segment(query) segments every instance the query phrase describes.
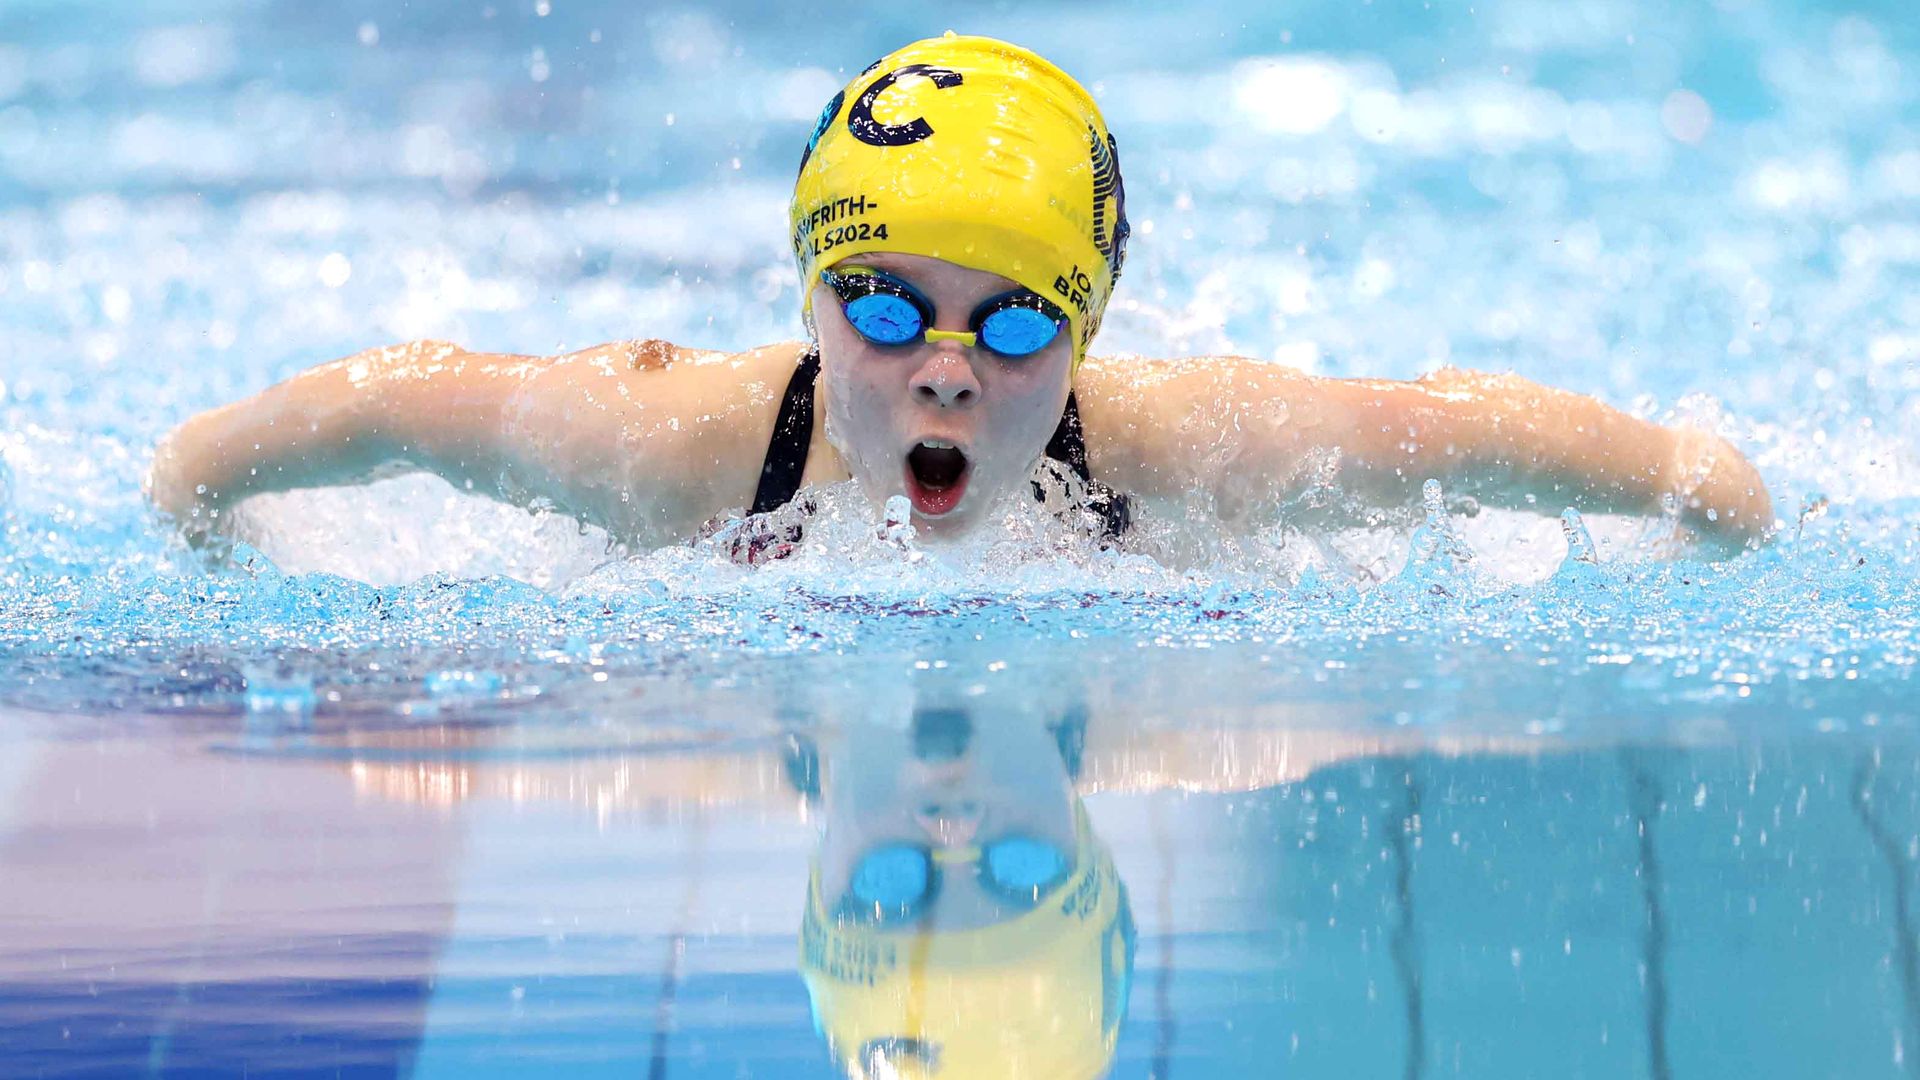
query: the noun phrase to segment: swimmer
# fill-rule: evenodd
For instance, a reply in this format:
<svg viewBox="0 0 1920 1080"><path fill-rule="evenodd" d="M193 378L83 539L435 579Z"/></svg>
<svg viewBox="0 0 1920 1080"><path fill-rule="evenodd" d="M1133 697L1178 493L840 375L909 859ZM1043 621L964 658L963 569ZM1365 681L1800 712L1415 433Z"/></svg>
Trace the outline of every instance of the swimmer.
<svg viewBox="0 0 1920 1080"><path fill-rule="evenodd" d="M789 214L808 338L729 355L640 339L549 358L478 353L432 340L370 351L311 369L240 402L194 416L161 441L147 484L152 502L197 543L217 540L233 506L254 493L365 482L402 471L428 470L469 491L571 514L634 546L660 546L727 529L735 556L752 563L788 552L803 530L810 488L850 480L876 506L904 495L920 537L962 535L990 518L999 500L1048 494L1108 541L1122 542L1135 514L1204 501L1223 527L1380 525L1416 506L1429 477L1457 499L1551 514L1570 504L1590 512L1673 516L1681 535L1723 555L1760 543L1775 522L1757 470L1728 442L1701 430L1655 426L1588 397L1505 375L1446 369L1410 382L1317 377L1258 359L1100 357L1087 354L1123 266L1129 230L1117 145L1087 90L1041 56L993 39L950 35L913 43L874 63L828 103L803 154Z"/></svg>

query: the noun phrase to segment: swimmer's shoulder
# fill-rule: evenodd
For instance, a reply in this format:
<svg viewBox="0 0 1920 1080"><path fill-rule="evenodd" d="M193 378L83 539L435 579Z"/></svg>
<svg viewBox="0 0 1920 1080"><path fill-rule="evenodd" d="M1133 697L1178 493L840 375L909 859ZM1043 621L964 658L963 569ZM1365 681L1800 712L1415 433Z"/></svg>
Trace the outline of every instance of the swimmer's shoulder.
<svg viewBox="0 0 1920 1080"><path fill-rule="evenodd" d="M660 338L637 338L608 343L551 358L553 364L584 365L609 375L629 377L665 376L697 380L717 377L726 374L736 377L758 375L762 368L792 370L803 354L806 346L797 342L776 343L740 352L733 352L680 345Z"/></svg>
<svg viewBox="0 0 1920 1080"><path fill-rule="evenodd" d="M657 339L615 342L530 363L540 365L513 400L509 430L520 455L565 478L572 497L565 505L599 505L596 517L624 533L659 538L686 535L716 511L744 504L752 498L784 392L805 350L799 342L780 343L738 352L693 348ZM645 492L647 497L614 503L609 493Z"/></svg>
<svg viewBox="0 0 1920 1080"><path fill-rule="evenodd" d="M1091 463L1105 481L1130 492L1148 494L1183 491L1224 433L1265 431L1314 398L1314 378L1283 364L1246 357L1224 355L1170 358L1114 355L1088 357L1073 380Z"/></svg>
<svg viewBox="0 0 1920 1080"><path fill-rule="evenodd" d="M1312 377L1294 367L1276 362L1235 355L1214 355L1172 358L1158 358L1124 354L1088 356L1075 376L1074 387L1084 410L1093 402L1107 401L1135 408L1150 400L1177 414L1200 399L1210 399L1255 388L1273 391L1313 382Z"/></svg>
<svg viewBox="0 0 1920 1080"><path fill-rule="evenodd" d="M648 402L709 412L723 408L730 413L755 413L777 401L807 347L800 342L781 342L739 352L684 346L660 338L617 341L532 362L541 368L532 381L540 385L536 393L569 397L582 393L595 394L600 387L616 388L619 396L636 403Z"/></svg>

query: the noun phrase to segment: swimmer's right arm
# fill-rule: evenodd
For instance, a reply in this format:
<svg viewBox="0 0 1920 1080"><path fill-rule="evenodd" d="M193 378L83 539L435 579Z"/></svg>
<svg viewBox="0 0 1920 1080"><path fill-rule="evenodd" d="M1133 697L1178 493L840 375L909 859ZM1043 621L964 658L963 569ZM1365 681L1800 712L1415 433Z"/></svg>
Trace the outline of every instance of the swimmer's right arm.
<svg viewBox="0 0 1920 1080"><path fill-rule="evenodd" d="M160 441L147 482L148 497L192 540L218 532L229 508L251 495L309 487L362 483L408 467L409 440L389 419L385 389L409 371L428 376L428 367L465 354L449 343L426 341L360 353L306 370L251 397L192 416ZM474 369L470 381L464 369L455 377L479 385L494 380L495 371ZM481 395L471 391L459 397L470 402ZM490 396L504 397L505 387Z"/></svg>
<svg viewBox="0 0 1920 1080"><path fill-rule="evenodd" d="M742 366L790 371L792 350L773 349L708 363L663 342L624 342L555 358L472 353L447 343L432 341L372 350L308 370L249 398L193 417L162 440L147 484L151 499L193 540L218 532L228 509L250 495L300 488L362 483L399 472L427 469L462 489L523 506L547 505L608 529L618 537L655 544L684 539L712 512L750 495L758 470L756 441L771 417L759 417L761 394L742 393Z"/></svg>

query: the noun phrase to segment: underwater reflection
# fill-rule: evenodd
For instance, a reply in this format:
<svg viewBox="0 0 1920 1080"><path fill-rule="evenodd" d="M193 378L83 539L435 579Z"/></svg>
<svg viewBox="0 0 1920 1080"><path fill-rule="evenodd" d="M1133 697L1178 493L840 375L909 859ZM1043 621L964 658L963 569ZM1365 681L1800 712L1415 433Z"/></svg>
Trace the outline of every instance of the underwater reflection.
<svg viewBox="0 0 1920 1080"><path fill-rule="evenodd" d="M801 966L816 1023L837 1065L852 1077L1098 1077L1109 1069L1129 995L1136 935L1128 897L1107 847L1094 833L1075 787L1085 736L1085 712L1077 710L1049 725L1019 713L996 713L932 696L918 703L906 728L872 724L823 735L824 748L803 734L793 744L804 794L822 808L822 839L810 870L801 939Z"/></svg>
<svg viewBox="0 0 1920 1080"><path fill-rule="evenodd" d="M698 739L690 728L639 718L581 727L425 728L353 737L351 771L359 791L449 806L571 806L591 811L614 851L621 831L657 834L621 874L704 900L650 915L641 937L672 942L658 994L653 1045L698 1044L683 1011L714 993L693 946L717 927L780 924L789 972L796 959L817 1058L779 1061L780 1075L816 1075L821 1064L846 1077L1101 1077L1113 1069L1131 999L1157 1013L1132 1042L1162 1064L1172 1048L1170 942L1161 941L1157 988L1136 989L1136 911L1122 868L1147 872L1149 891L1167 892L1166 828L1192 831L1187 840L1215 840L1233 820L1202 801L1153 809L1150 799L1235 798L1286 787L1339 763L1433 750L1445 755L1503 749L1500 739L1354 730L1350 715L1309 705L1287 706L1249 723L1199 716L1147 716L1079 673L1049 669L997 680L972 666L868 676L862 688L735 686L702 703L706 713L773 718L755 737ZM1271 859L1254 855L1207 888L1263 888ZM663 880L653 847L693 851ZM740 848L756 852L749 866L731 866L699 852ZM424 1061L449 1061L448 1038L432 1031ZM1096 824L1104 819L1131 851L1121 860ZM750 823L757 840L727 839L732 823ZM511 881L551 877L552 869L527 865ZM1158 920L1173 917L1164 894L1154 902ZM678 821L678 837L653 830ZM687 911L712 907L687 924ZM1098 814L1083 797L1099 794Z"/></svg>
<svg viewBox="0 0 1920 1080"><path fill-rule="evenodd" d="M649 1074L831 1077L1404 1075L1725 1075L1910 1075L1920 1031L1914 895L1920 895L1920 747L1893 737L1748 737L1709 728L1638 740L1462 734L1470 718L1392 726L1313 702L1274 703L1253 712L1143 704L1087 674L1022 664L1012 676L972 663L960 672L873 669L858 689L821 681L626 694L649 709L585 724L417 725L312 738L255 767L350 781L367 820L407 821L384 802L426 803L410 824L441 883L408 883L360 917L371 922L436 901L446 922L418 973L427 984L414 1076L486 1074L504 1051L550 1065L574 1048ZM341 844L305 856L332 874L353 875L359 853ZM274 861L263 851L235 879L265 881ZM300 947L320 955L338 934Z"/></svg>

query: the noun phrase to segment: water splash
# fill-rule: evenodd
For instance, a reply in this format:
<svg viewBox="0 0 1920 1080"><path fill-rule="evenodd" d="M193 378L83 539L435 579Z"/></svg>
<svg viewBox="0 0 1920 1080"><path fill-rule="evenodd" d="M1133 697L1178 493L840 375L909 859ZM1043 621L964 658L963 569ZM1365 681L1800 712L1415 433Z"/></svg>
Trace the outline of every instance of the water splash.
<svg viewBox="0 0 1920 1080"><path fill-rule="evenodd" d="M908 554L910 558L919 558L915 543L917 531L911 520L912 509L910 500L905 495L895 495L888 498L885 505L882 522L878 534L881 542Z"/></svg>
<svg viewBox="0 0 1920 1080"><path fill-rule="evenodd" d="M1566 554L1561 566L1561 572L1565 573L1574 568L1597 566L1599 561L1597 549L1583 517L1576 508L1568 507L1561 512L1560 521L1567 548Z"/></svg>
<svg viewBox="0 0 1920 1080"><path fill-rule="evenodd" d="M1830 501L1826 495L1815 493L1804 501L1796 519L1793 535L1793 539L1797 542L1803 538L1809 525L1824 517L1830 508Z"/></svg>
<svg viewBox="0 0 1920 1080"><path fill-rule="evenodd" d="M1407 565L1402 576L1422 583L1435 584L1446 581L1464 582L1471 573L1476 554L1455 528L1446 505L1443 487L1438 480L1429 478L1422 485L1423 522L1412 534Z"/></svg>

